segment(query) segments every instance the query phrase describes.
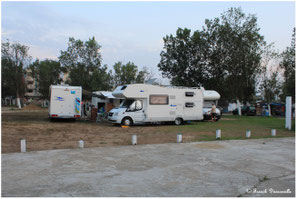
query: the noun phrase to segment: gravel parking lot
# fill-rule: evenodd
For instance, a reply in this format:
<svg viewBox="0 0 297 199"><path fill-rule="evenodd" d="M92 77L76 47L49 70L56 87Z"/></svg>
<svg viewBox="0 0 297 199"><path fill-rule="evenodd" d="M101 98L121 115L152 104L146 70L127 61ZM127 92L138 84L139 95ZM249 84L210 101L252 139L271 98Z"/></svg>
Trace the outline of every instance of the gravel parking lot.
<svg viewBox="0 0 297 199"><path fill-rule="evenodd" d="M107 196L187 196L195 197L200 196L277 196L281 197L288 196L295 197L295 138L272 138L267 139L238 140L203 142L197 142L178 144L160 144L129 146L117 146L77 149L56 150L22 153L2 154L2 196L88 196L92 197Z"/></svg>

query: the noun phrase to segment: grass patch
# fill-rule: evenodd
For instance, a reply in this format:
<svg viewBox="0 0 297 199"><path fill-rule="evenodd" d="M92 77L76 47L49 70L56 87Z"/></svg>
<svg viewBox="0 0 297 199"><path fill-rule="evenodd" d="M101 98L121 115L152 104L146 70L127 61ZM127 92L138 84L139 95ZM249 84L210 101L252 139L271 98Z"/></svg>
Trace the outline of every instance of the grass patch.
<svg viewBox="0 0 297 199"><path fill-rule="evenodd" d="M193 141L209 141L216 140L215 135L217 129L221 129L221 140L226 140L247 139L245 136L247 130L251 130L251 136L249 139L270 138L281 137L295 137L295 122L293 119L292 128L293 130L289 131L284 128L285 124L285 118L273 117L249 116L241 116L225 115L220 121L216 122L210 122L206 121L202 122L193 122L189 124L178 126L164 126L161 130L168 133L181 133L186 134L188 133L195 134ZM272 137L271 134L271 129L276 129L276 136Z"/></svg>

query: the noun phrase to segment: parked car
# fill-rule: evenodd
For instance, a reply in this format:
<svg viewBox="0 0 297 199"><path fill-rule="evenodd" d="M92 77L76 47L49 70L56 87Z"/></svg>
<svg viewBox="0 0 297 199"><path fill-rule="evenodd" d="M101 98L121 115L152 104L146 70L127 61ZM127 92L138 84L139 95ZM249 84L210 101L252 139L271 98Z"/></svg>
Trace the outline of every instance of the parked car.
<svg viewBox="0 0 297 199"><path fill-rule="evenodd" d="M256 110L254 106L241 106L241 114L244 115L251 116L255 116L256 114ZM232 112L233 114L234 115L238 115L238 110L237 108Z"/></svg>

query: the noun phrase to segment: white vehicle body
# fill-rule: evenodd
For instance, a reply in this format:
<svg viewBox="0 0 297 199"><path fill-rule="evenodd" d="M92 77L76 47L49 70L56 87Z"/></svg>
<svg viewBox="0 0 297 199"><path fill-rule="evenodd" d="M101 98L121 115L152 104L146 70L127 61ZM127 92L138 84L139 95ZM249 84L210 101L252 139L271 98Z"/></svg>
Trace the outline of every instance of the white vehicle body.
<svg viewBox="0 0 297 199"><path fill-rule="evenodd" d="M81 108L82 92L82 88L78 86L67 86L55 85L51 85L50 88L50 102L48 112L49 110L49 117L52 118L77 118L81 117Z"/></svg>
<svg viewBox="0 0 297 199"><path fill-rule="evenodd" d="M211 114L212 104L213 104L217 105L220 98L220 94L217 92L213 90L204 90L203 92L204 96L203 111L204 119L211 119ZM219 118L220 118L221 114L221 112L217 107L216 109L216 113Z"/></svg>
<svg viewBox="0 0 297 199"><path fill-rule="evenodd" d="M118 108L115 108L110 111L107 118L114 123L127 125L136 124L171 121L175 121L176 124L180 124L184 121L195 120L203 120L203 113L202 109L203 105L203 93L201 89L195 88L173 87L167 87L145 84L131 84L129 85L119 86L111 93L116 97L125 99ZM129 121L126 123L127 117Z"/></svg>

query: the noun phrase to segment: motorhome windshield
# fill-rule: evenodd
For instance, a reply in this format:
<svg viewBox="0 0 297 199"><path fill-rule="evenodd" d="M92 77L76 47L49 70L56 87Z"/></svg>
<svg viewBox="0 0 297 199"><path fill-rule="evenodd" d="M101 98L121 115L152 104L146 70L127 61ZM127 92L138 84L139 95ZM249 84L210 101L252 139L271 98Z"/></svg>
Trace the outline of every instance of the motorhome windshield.
<svg viewBox="0 0 297 199"><path fill-rule="evenodd" d="M121 103L120 108L126 108L130 107L130 105L136 100L132 99L127 99L125 100Z"/></svg>

